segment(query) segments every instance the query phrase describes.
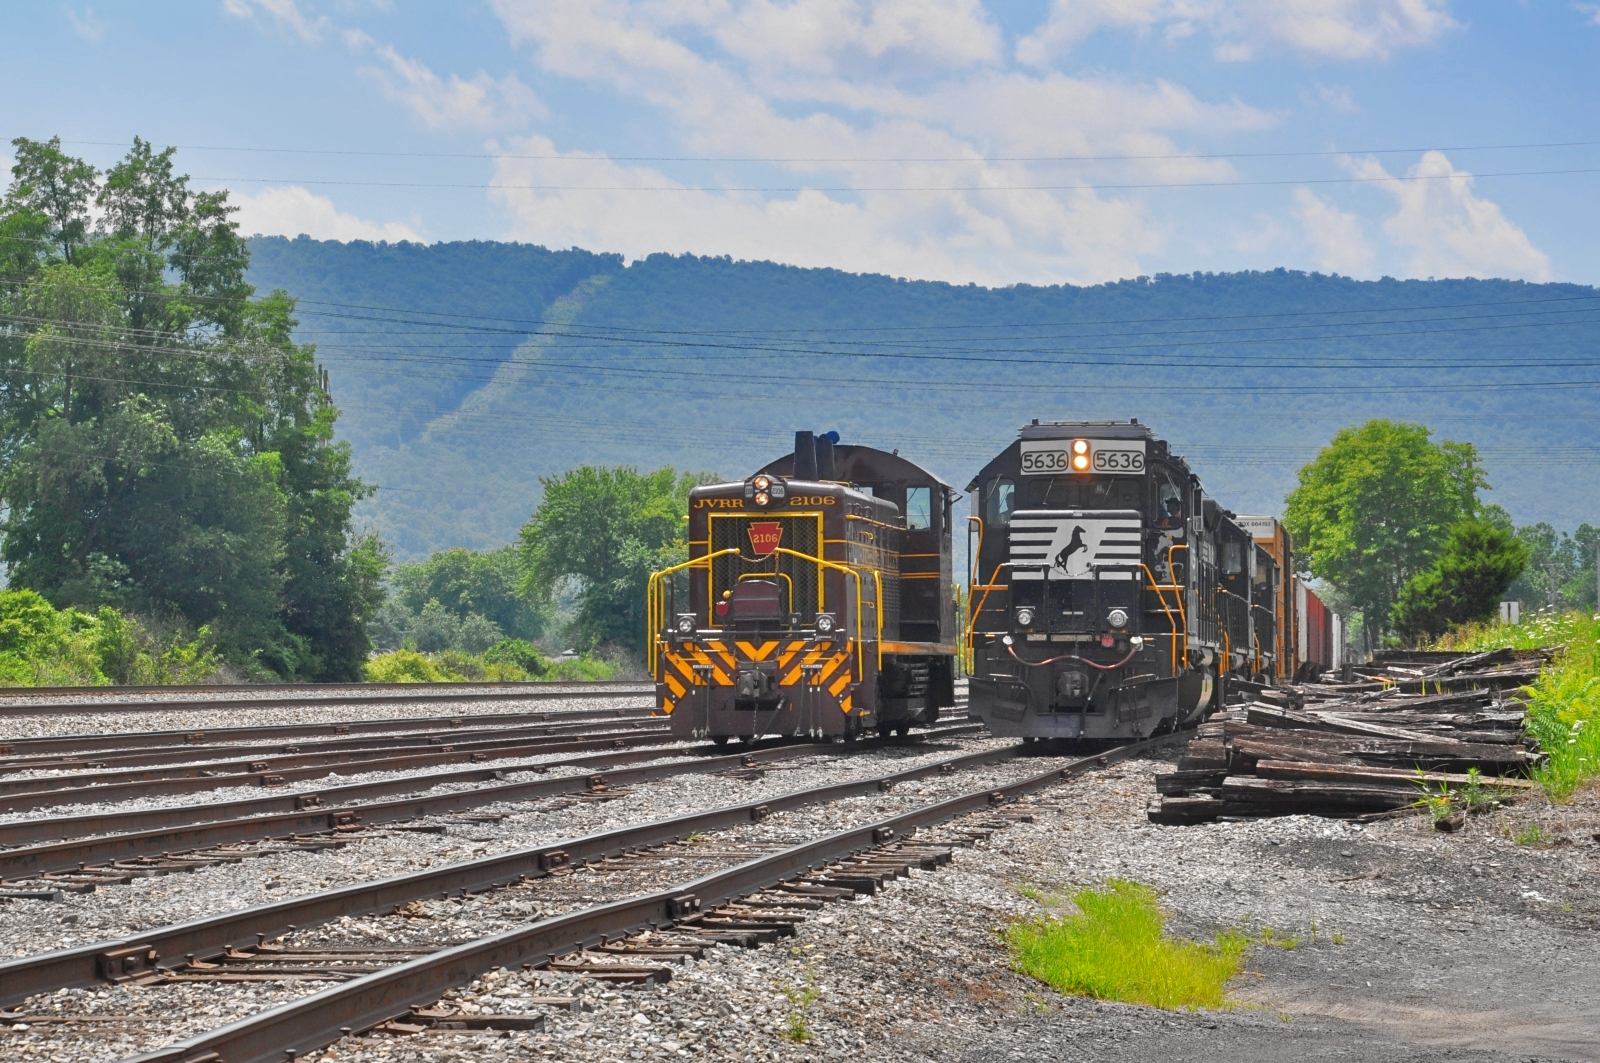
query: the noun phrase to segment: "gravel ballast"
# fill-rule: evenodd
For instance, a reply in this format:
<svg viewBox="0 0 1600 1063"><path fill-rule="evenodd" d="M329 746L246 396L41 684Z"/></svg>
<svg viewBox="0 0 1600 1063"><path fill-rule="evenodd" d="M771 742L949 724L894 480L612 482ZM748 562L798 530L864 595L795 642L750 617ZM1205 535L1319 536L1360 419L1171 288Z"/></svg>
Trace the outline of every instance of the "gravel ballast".
<svg viewBox="0 0 1600 1063"><path fill-rule="evenodd" d="M830 904L801 923L796 937L754 950L721 947L677 968L667 985L623 989L547 972L493 972L443 1003L470 1013L544 1015L544 1030L368 1034L299 1058L344 1063L490 1059L942 1060L982 1063L1016 1060L1339 1060L1466 1061L1600 1058L1600 972L1592 962L1600 911L1592 886L1600 805L1590 796L1558 809L1531 802L1470 820L1458 834L1438 834L1424 816L1359 825L1307 817L1162 828L1144 821L1152 774L1171 765L1145 759L1053 787L1012 808L1033 814L973 847L957 849L950 867L912 874L874 897ZM1159 889L1174 932L1206 940L1222 929L1241 929L1256 939L1225 1010L1184 1013L1068 998L1012 971L999 934L1008 921L1044 911L1019 886L1060 894L1113 877L1134 879ZM127 1022L0 1029L0 1058L102 1061L314 989L293 985L83 989L29 1003L30 1013L126 1016L142 1007L160 1018L160 1037ZM634 869L560 876L468 901L428 901L419 919L347 920L302 935L308 941L372 941L374 932L403 940L447 940L649 887L665 872ZM617 823L663 816L662 801L696 802L696 784L750 796L800 788L804 772L843 769L831 761L750 780L683 779L684 789L645 787L620 801L547 812L521 810L528 823L480 828L488 842L420 835L422 847L493 845L557 816L570 836L612 816ZM980 776L965 772L854 801L773 816L768 822L698 844L759 846L833 822L891 814L905 801L973 788ZM311 874L355 855L351 849L287 862ZM1031 758L989 772L996 780L1038 770ZM577 1011L533 1003L540 996L576 996ZM200 881L202 873L153 882Z"/></svg>

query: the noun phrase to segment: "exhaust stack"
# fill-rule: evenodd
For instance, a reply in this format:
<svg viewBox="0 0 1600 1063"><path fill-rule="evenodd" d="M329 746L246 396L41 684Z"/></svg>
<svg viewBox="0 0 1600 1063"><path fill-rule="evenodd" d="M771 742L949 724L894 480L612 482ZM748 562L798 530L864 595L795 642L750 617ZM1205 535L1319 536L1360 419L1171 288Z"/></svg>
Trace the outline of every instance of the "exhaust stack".
<svg viewBox="0 0 1600 1063"><path fill-rule="evenodd" d="M795 445L792 475L795 479L814 482L818 480L818 441L811 431L796 431L795 436Z"/></svg>

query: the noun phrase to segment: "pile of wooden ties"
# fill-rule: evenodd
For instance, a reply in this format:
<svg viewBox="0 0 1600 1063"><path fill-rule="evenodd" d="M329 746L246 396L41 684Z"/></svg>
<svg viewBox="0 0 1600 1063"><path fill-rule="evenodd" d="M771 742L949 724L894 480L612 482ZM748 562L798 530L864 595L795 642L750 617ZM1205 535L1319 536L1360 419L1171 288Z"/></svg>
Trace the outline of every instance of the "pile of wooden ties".
<svg viewBox="0 0 1600 1063"><path fill-rule="evenodd" d="M1540 756L1524 743L1525 710L1515 691L1534 680L1554 651L1545 649L1464 654L1435 652L1379 653L1370 664L1354 666L1342 682L1310 683L1281 688L1258 688L1247 702L1230 705L1201 725L1174 772L1156 776L1158 794L1147 811L1150 822L1185 825L1228 818L1305 814L1350 818L1417 806L1426 791L1436 794L1479 782L1465 773L1476 768L1482 783L1508 791L1530 788L1524 777Z"/></svg>

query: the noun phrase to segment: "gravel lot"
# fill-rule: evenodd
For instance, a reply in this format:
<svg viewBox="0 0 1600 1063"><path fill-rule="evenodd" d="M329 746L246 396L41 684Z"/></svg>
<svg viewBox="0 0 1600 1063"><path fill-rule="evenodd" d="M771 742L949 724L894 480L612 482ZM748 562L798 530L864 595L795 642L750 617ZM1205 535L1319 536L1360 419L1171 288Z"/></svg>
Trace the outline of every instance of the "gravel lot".
<svg viewBox="0 0 1600 1063"><path fill-rule="evenodd" d="M1143 817L1158 762L1141 760L1050 789L1023 806L1035 816L957 854L951 867L902 880L876 897L829 905L800 925L798 937L752 951L717 947L657 988L616 989L549 973L494 973L449 1001L464 1010L548 1015L546 1031L363 1035L306 1058L344 1063L511 1059L922 1060L980 1063L1016 1060L1221 1061L1600 1059L1600 968L1590 962L1600 925L1600 901L1593 890L1600 803L1591 796L1559 809L1532 803L1472 820L1459 835L1438 835L1425 818L1408 818L1360 826L1305 817L1184 827L1152 827ZM1061 892L1112 877L1132 878L1160 889L1175 932L1207 938L1220 929L1273 930L1273 944L1254 945L1225 1011L1182 1013L1064 998L1010 970L997 933L1008 921L1041 911L1017 890L1023 883ZM150 1006L191 1031L312 988L178 986L130 997L125 989L74 991L32 1004L40 1013L122 1015ZM768 773L756 781L686 780L682 791L643 786L634 797L654 812L620 802L549 812L524 809L525 822L481 830L491 841L416 835L422 846L490 847L558 816L562 825L661 816L666 800L698 801L693 784L745 795L797 789L808 771L841 770L836 762ZM48 1024L0 1033L0 1058L101 1061L149 1044L147 1032L108 1022L86 1029ZM651 871L561 876L495 895L496 917L514 921L651 885ZM830 818L883 815L916 795L906 786L891 794L775 816L741 841L756 846ZM428 901L425 919L405 920L407 939L454 940L494 921L475 905ZM353 920L314 933L328 940L368 940L378 920ZM311 875L348 861L355 848L285 861ZM576 994L579 1011L537 1006L533 995ZM965 774L931 781L924 799L976 782ZM147 884L200 881L205 872ZM790 1040L797 1018L810 1040Z"/></svg>

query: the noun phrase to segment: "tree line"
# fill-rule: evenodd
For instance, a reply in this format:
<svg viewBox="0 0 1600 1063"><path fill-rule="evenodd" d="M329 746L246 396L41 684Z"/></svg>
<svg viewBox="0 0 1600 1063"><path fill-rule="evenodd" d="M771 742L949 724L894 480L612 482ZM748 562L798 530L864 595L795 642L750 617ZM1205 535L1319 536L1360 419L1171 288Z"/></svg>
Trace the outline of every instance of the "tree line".
<svg viewBox="0 0 1600 1063"><path fill-rule="evenodd" d="M1479 498L1489 485L1472 444L1432 438L1432 432L1422 424L1375 420L1342 431L1298 474L1298 485L1286 499L1285 522L1294 538L1301 572L1325 581L1325 596L1348 614L1354 613L1369 651L1393 637L1412 645L1440 636L1453 627L1493 619L1508 596L1538 608L1594 608L1596 603L1596 551L1600 530L1583 523L1574 534L1558 534L1548 523L1516 528L1508 512Z"/></svg>
<svg viewBox="0 0 1600 1063"><path fill-rule="evenodd" d="M372 490L352 475L349 446L333 439L337 410L322 389L313 346L294 342L295 301L280 290L260 298L244 278L250 260L225 192L195 192L174 168L172 148L159 151L137 137L124 159L103 172L62 151L60 142L17 138L12 178L0 207L0 547L10 587L32 589L57 607L118 610L193 634L202 630L221 657L243 677L320 681L359 680L370 646L366 623L379 602L387 557L378 538L353 531L350 510Z"/></svg>

